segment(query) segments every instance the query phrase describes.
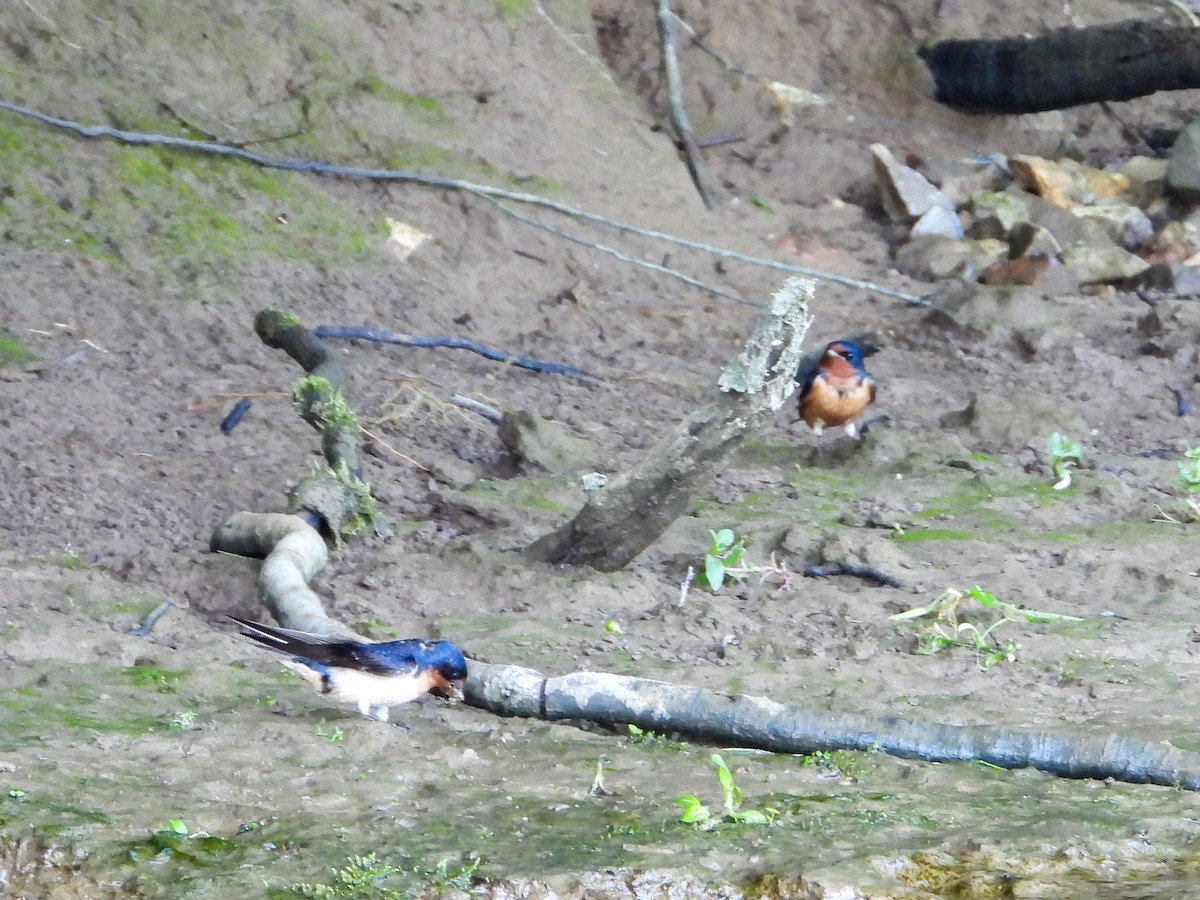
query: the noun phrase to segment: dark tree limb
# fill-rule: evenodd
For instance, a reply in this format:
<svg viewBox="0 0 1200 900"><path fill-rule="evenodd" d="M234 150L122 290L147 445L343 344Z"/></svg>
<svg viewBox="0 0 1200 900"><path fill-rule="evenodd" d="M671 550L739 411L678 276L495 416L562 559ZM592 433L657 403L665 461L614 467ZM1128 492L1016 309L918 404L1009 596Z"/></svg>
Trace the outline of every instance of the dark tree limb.
<svg viewBox="0 0 1200 900"><path fill-rule="evenodd" d="M596 491L573 520L526 548L530 559L562 565L584 564L605 572L622 568L655 540L684 512L696 487L720 471L745 437L770 419L794 390L794 379L801 357L800 347L811 320L807 306L815 285L810 280L789 279L773 298L741 355L723 371L715 401L692 414L630 470L612 479L606 488Z"/></svg>
<svg viewBox="0 0 1200 900"><path fill-rule="evenodd" d="M516 356L469 339L446 336L420 336L389 332L355 326L318 325L312 332L318 338L356 339L412 347L465 349L491 359L522 368L548 374L558 374L596 381L604 380L587 371L562 364L541 361L526 357Z"/></svg>
<svg viewBox="0 0 1200 900"><path fill-rule="evenodd" d="M1065 108L1086 103L1126 100L1165 90L1180 90L1200 87L1200 29L1168 26L1139 19L1084 28L1063 28L1038 37L1007 37L994 40L947 40L918 51L934 78L936 101L968 112L1014 114Z"/></svg>
<svg viewBox="0 0 1200 900"><path fill-rule="evenodd" d="M583 672L550 678L521 667L489 665L472 660L466 690L466 702L497 714L553 720L578 719L614 726L631 724L649 731L680 735L715 744L798 754L837 750L880 750L896 757L937 761L977 760L1008 769L1031 767L1061 777L1117 780L1200 790L1200 754L1157 743L1112 735L1100 737L1074 736L991 727L926 724L889 717L875 719L786 705L762 697L728 694L678 684L600 673Z"/></svg>

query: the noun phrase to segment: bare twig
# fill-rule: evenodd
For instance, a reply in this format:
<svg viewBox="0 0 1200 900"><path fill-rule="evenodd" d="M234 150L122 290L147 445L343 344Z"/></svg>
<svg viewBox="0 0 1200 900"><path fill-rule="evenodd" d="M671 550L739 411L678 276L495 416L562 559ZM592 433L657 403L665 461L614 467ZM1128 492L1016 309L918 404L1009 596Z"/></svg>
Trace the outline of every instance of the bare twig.
<svg viewBox="0 0 1200 900"><path fill-rule="evenodd" d="M546 231L572 243L602 252L625 262L670 276L714 295L745 305L758 307L759 305L687 275L675 269L625 254L613 248L584 239L519 213L490 196L481 195L484 199L493 204L510 216L525 224Z"/></svg>
<svg viewBox="0 0 1200 900"><path fill-rule="evenodd" d="M494 422L498 423L503 420L503 414L500 410L476 400L457 394L450 397L451 402L477 413Z"/></svg>
<svg viewBox="0 0 1200 900"><path fill-rule="evenodd" d="M408 462L417 468L429 474L432 470L411 457L394 448L378 435L360 425L360 429L361 433L378 444L391 453L400 458Z"/></svg>
<svg viewBox="0 0 1200 900"><path fill-rule="evenodd" d="M681 581L680 588L680 595L677 606L681 607L685 605L690 588L695 578L695 568L689 565L685 578Z"/></svg>
<svg viewBox="0 0 1200 900"><path fill-rule="evenodd" d="M1168 383L1165 388L1174 395L1176 402L1176 414L1181 417L1193 415L1194 411L1194 407L1189 398L1182 388Z"/></svg>
<svg viewBox="0 0 1200 900"><path fill-rule="evenodd" d="M706 207L712 209L716 206L709 189L700 158L700 154L682 98L682 82L677 57L670 0L658 0L658 29L662 48L664 72L666 77L669 109L672 123L684 155L690 175Z"/></svg>

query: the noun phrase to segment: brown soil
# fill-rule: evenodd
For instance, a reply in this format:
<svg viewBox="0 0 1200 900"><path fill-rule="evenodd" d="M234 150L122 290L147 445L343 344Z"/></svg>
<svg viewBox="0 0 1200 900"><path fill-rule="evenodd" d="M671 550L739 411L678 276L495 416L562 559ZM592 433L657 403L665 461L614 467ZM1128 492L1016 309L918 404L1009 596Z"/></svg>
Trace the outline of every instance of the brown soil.
<svg viewBox="0 0 1200 900"><path fill-rule="evenodd" d="M843 711L1082 733L1122 733L1197 748L1193 527L1159 521L1183 513L1176 462L1197 437L1163 385L1197 382L1198 307L1166 300L1153 313L1131 293L1066 296L972 288L949 313L822 282L811 343L870 330L882 421L857 445L838 435L817 440L787 411L628 569L613 575L527 566L517 551L567 518L584 499L576 479L514 465L489 422L447 402L456 393L551 419L603 448L608 472L620 471L705 398L783 274L524 208L520 213L689 274L751 301L740 305L535 229L467 193L274 172L182 153L86 140L2 114L0 325L33 359L0 345L0 553L0 895L231 897L329 879L327 869L372 850L418 885L481 857L475 876L495 896L545 896L546 890L663 897L757 887L775 896L1000 896L1066 895L1177 896L1194 862L1195 800L1172 789L1060 781L1040 774L852 756L818 767L794 758L730 757L748 806L779 808L777 826L694 831L678 824L674 797L689 792L720 804L708 748L631 745L623 736L431 703L394 711L409 730L368 722L313 695L264 654L231 636L224 614L261 618L255 562L208 553L211 530L234 510L280 511L287 487L319 458L317 441L286 399L298 367L254 338L253 314L275 304L311 323L360 324L413 334L451 334L602 374L604 383L535 374L463 352L345 344L350 401L382 442L366 458L366 475L398 535L351 539L314 583L332 614L374 636L450 637L476 657L561 673L584 668L668 679ZM923 295L937 290L889 269L898 234L879 211L867 146L880 141L940 179L977 153L1052 153L1067 139L1099 165L1139 152L1135 129L1186 124L1197 92L1004 120L960 116L931 103L913 48L940 37L1012 34L1069 24L1062 14L1016 4L688 2L680 10L708 44L758 75L811 89L829 99L785 126L760 87L682 42L687 104L699 136L741 135L703 153L721 207L705 211L666 132L652 3L387 3L87 4L15 3L3 16L0 97L77 121L240 143L265 154L426 171L538 193L625 222ZM914 656L915 630L887 618L948 588L976 585L1034 609L1085 617L1076 625L1005 625L1018 656L984 671L969 650ZM681 580L723 526L750 537L755 562L866 561L914 586L908 592L847 578L746 582L679 600ZM1054 430L1082 440L1086 462L1070 491L1052 492L1044 448ZM385 217L405 221L434 237L404 262L387 250ZM1146 14L1145 5L1102 0L1075 11L1090 23ZM166 596L178 604L145 639L125 634ZM217 426L240 394L256 398L241 426L227 437ZM587 793L602 756L608 797ZM942 418L975 397L969 424ZM192 838L163 831L181 819Z"/></svg>

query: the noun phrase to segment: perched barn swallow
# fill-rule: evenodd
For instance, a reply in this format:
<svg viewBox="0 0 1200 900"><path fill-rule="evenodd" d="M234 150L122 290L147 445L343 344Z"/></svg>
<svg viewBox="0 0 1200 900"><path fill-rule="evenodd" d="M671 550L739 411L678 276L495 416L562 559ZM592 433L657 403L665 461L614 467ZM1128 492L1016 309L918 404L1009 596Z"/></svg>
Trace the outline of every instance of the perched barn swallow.
<svg viewBox="0 0 1200 900"><path fill-rule="evenodd" d="M319 693L330 695L335 700L354 704L364 717L388 722L389 707L409 702L431 691L444 696L461 697L461 683L467 676L466 661L461 651L449 641L401 640L377 643L325 636L262 624L230 616L241 628L241 633L276 652L293 658L281 661L315 687Z"/></svg>
<svg viewBox="0 0 1200 900"><path fill-rule="evenodd" d="M876 387L874 379L865 369L862 351L850 341L836 341L827 345L815 367L803 377L799 398L799 414L818 436L824 428L845 425L846 433L853 437L858 433L857 419L875 399Z"/></svg>

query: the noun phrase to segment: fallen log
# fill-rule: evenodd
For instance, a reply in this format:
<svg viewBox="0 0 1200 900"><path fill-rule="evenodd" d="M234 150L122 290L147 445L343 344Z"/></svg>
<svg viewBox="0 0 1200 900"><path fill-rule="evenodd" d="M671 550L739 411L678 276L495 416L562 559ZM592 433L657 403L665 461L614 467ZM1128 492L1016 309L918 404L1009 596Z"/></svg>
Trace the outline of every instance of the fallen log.
<svg viewBox="0 0 1200 900"><path fill-rule="evenodd" d="M917 722L896 717L875 718L788 705L760 697L722 693L691 686L604 673L580 672L552 678L524 667L493 665L471 660L465 696L468 703L500 715L555 720L573 719L613 726L634 725L644 730L681 736L713 744L799 754L838 750L881 751L897 757L939 762L976 760L1007 769L1031 767L1063 778L1108 779L1200 790L1200 754L1168 745L1114 735L1069 735L986 726L959 726Z"/></svg>
<svg viewBox="0 0 1200 900"><path fill-rule="evenodd" d="M972 113L1018 114L1065 108L1087 103L1127 100L1165 90L1180 90L1200 87L1200 29L1161 24L1142 20L1131 20L1083 28L1062 28L1038 37L1006 37L994 40L946 40L917 51L933 76L936 101Z"/></svg>

